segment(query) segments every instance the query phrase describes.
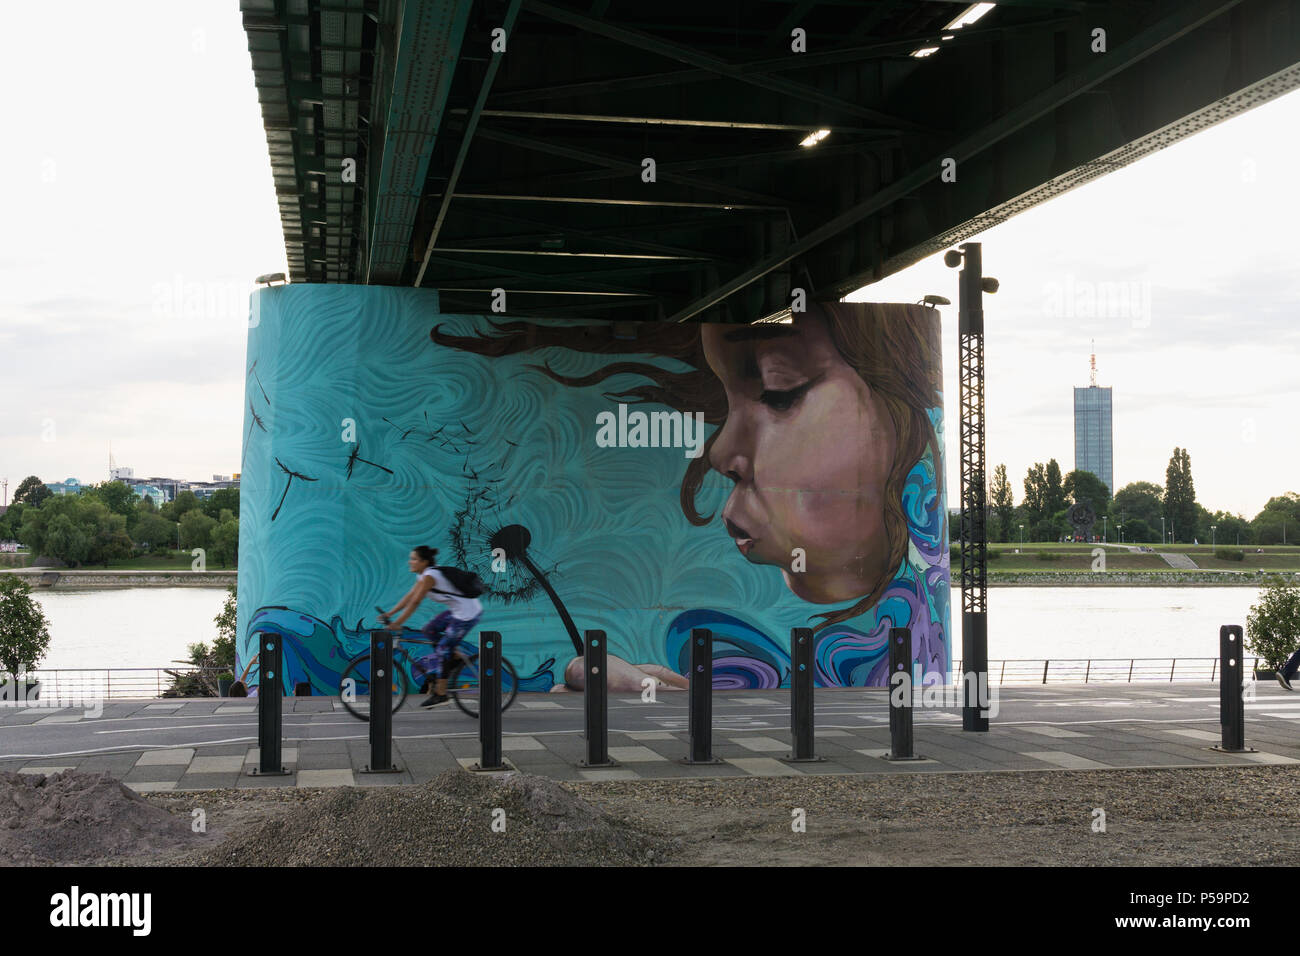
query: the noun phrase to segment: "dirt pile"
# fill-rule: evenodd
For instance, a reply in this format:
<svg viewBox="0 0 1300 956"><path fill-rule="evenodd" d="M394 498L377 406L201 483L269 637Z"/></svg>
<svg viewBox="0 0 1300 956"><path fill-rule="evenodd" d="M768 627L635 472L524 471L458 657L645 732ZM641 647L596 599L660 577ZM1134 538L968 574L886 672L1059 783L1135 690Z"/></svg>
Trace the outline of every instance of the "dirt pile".
<svg viewBox="0 0 1300 956"><path fill-rule="evenodd" d="M184 862L204 866L435 865L463 866L608 865L644 865L662 861L676 846L658 834L611 818L553 780L515 772L492 778L452 769L419 786L332 789L323 792L275 819L258 824L212 849L186 855Z"/></svg>
<svg viewBox="0 0 1300 956"><path fill-rule="evenodd" d="M152 805L108 774L67 771L49 775L0 772L0 865L30 865L89 862L100 859L148 854L193 846L199 837L192 831L188 820Z"/></svg>

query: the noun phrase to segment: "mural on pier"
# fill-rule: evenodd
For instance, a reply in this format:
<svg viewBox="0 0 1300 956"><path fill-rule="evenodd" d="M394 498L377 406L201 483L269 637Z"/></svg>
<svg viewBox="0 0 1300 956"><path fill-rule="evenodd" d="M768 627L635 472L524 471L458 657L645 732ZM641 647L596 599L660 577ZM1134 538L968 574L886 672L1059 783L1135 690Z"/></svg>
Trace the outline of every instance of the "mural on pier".
<svg viewBox="0 0 1300 956"><path fill-rule="evenodd" d="M406 556L416 544L439 548L438 561L475 571L487 585L481 627L499 631L525 691L581 690L581 630L601 627L609 637L611 690L639 691L647 675L666 687L684 687L690 628L714 631L715 686L738 689L788 686L790 628L815 628L817 684L862 687L886 682L888 628L910 625L917 671L926 680L947 680L950 646L949 569L938 312L902 304L816 303L787 321L739 325L591 322L439 314L436 291L342 285L289 285L256 292L249 328L241 498L239 671L253 661L256 629L283 634L286 688L309 681L315 693L333 694L346 661L365 650L376 604L390 607L412 584ZM442 609L430 600L413 629Z"/></svg>

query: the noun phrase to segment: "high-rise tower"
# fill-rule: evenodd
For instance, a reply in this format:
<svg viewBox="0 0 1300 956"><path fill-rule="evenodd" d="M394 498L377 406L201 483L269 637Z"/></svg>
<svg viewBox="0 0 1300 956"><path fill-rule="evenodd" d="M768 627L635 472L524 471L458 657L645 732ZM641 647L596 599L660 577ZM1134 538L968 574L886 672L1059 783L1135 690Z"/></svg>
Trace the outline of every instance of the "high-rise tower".
<svg viewBox="0 0 1300 956"><path fill-rule="evenodd" d="M1113 465L1112 389L1098 387L1097 381L1095 347L1090 360L1090 384L1087 388L1074 387L1075 469L1091 472L1105 483L1110 494L1114 495Z"/></svg>

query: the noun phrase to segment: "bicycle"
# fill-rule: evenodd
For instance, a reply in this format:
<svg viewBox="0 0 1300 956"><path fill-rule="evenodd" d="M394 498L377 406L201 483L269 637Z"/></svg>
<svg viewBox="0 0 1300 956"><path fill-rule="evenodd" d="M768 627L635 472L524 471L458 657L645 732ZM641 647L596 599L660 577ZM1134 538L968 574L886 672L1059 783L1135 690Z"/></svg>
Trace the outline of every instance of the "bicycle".
<svg viewBox="0 0 1300 956"><path fill-rule="evenodd" d="M480 694L477 650L466 654L464 641L453 651L453 660L447 674L448 694L459 709L468 716L478 719ZM339 696L347 712L358 719L368 722L371 675L371 656L368 650L352 659L340 675ZM413 679L409 676L413 661L403 648L403 644L420 644L433 647L437 641L423 636L406 636L393 634L392 712L396 713L405 703L413 687ZM502 657L501 682L502 712L510 707L518 693L518 681L512 663ZM428 682L435 680L435 675L425 675ZM362 697L366 702L363 708Z"/></svg>

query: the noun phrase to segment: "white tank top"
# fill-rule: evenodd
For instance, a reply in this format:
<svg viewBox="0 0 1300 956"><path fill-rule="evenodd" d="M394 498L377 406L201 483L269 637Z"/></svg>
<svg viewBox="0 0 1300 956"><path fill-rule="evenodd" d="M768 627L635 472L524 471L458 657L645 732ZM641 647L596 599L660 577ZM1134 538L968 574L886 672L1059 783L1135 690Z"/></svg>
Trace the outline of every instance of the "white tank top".
<svg viewBox="0 0 1300 956"><path fill-rule="evenodd" d="M481 602L474 598L462 596L446 577L435 568L428 568L421 575L432 580L432 587L427 596L437 602L447 605L453 617L462 620L472 620L480 615L482 610Z"/></svg>

